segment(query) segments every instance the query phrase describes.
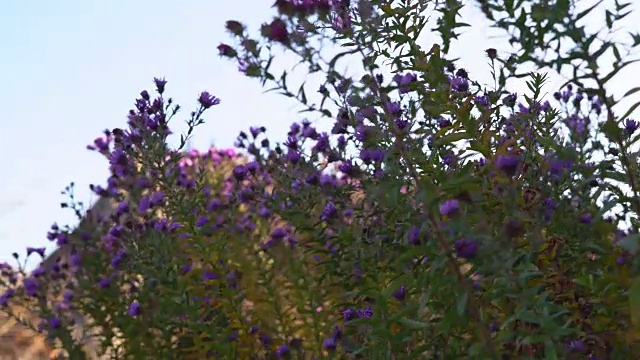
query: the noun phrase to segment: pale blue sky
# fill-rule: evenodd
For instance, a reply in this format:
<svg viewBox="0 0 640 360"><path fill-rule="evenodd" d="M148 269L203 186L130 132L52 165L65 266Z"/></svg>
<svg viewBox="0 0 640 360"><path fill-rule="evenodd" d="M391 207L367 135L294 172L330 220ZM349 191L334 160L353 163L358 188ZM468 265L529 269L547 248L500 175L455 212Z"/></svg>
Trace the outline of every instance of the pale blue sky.
<svg viewBox="0 0 640 360"><path fill-rule="evenodd" d="M271 134L280 138L291 121L303 119L292 110L293 103L275 94L263 94L258 82L243 77L232 62L218 58L216 46L230 37L224 32L224 21L236 19L248 24L255 34L260 23L269 19L274 13L271 0L214 1L208 0L169 1L165 0L70 0L54 2L42 0L5 0L0 7L0 107L0 170L0 261L11 261L11 253L16 251L22 254L25 246L48 246L45 236L51 223L75 224L71 211L59 209L59 203L65 199L59 193L71 181L75 180L78 198L90 203L89 184L103 184L107 176L106 160L85 148L104 128L125 127L127 113L141 89L151 89L153 76L165 76L168 81L168 94L182 105L186 116L195 105L195 99L200 90L207 90L221 98L223 102L208 113L207 124L197 130L193 143L195 148L205 148L213 141L218 147L230 147L239 131L255 125L266 125ZM453 50L462 60L462 65L484 81L488 81L488 73L483 50L489 47L505 49L505 38L490 39L497 32L490 31L475 9L469 8L465 20L473 24ZM621 76L625 91L637 78L640 67L634 67ZM557 85L563 81L556 77L551 84ZM638 23L628 23L632 27L639 28ZM526 92L519 83L517 91ZM427 37L424 46L431 47ZM184 129L173 125L175 131Z"/></svg>

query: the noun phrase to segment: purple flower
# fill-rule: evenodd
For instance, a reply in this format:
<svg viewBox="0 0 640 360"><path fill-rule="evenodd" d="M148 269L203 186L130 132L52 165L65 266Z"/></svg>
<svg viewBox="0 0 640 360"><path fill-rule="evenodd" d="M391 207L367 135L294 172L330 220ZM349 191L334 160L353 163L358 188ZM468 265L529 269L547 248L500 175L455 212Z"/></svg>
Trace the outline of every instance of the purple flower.
<svg viewBox="0 0 640 360"><path fill-rule="evenodd" d="M459 201L455 199L450 199L442 203L439 207L440 212L442 216L451 217L451 216L456 214L459 210Z"/></svg>
<svg viewBox="0 0 640 360"><path fill-rule="evenodd" d="M403 75L399 74L394 75L393 80L394 81L398 84L399 88L399 93L402 94L407 93L411 90L406 86L418 80L415 74L411 73L407 73Z"/></svg>
<svg viewBox="0 0 640 360"><path fill-rule="evenodd" d="M337 212L337 208L333 202L329 202L325 207L321 215L321 220L326 220L333 217Z"/></svg>
<svg viewBox="0 0 640 360"><path fill-rule="evenodd" d="M580 340L572 340L567 344L567 348L577 352L581 352L585 351L586 347L584 342Z"/></svg>
<svg viewBox="0 0 640 360"><path fill-rule="evenodd" d="M576 114L574 114L564 119L565 123L570 130L578 135L584 134L588 127L589 123L589 118L580 116Z"/></svg>
<svg viewBox="0 0 640 360"><path fill-rule="evenodd" d="M57 238L57 240L56 242L58 246L62 246L67 244L68 242L68 235L64 233L59 233L56 238Z"/></svg>
<svg viewBox="0 0 640 360"><path fill-rule="evenodd" d="M544 101L540 106L540 111L545 112L549 111L551 109L551 105L550 105L549 101Z"/></svg>
<svg viewBox="0 0 640 360"><path fill-rule="evenodd" d="M482 95L482 96L479 95L474 98L474 99L477 105L481 107L486 108L490 106L491 104L489 99L486 95Z"/></svg>
<svg viewBox="0 0 640 360"><path fill-rule="evenodd" d="M32 272L32 276L36 278L37 278L46 274L46 272L41 266L37 268Z"/></svg>
<svg viewBox="0 0 640 360"><path fill-rule="evenodd" d="M393 297L401 301L405 299L406 295L406 286L404 285L403 284L400 288L393 293Z"/></svg>
<svg viewBox="0 0 640 360"><path fill-rule="evenodd" d="M336 339L332 338L327 338L323 340L323 348L327 350L328 351L333 351L335 350L337 346L337 342Z"/></svg>
<svg viewBox="0 0 640 360"><path fill-rule="evenodd" d="M134 300L130 305L128 309L128 315L132 317L134 317L139 316L142 312L141 304L136 300Z"/></svg>
<svg viewBox="0 0 640 360"><path fill-rule="evenodd" d="M154 207L160 205L164 202L164 194L162 191L158 191L154 193L153 193L150 199L151 206Z"/></svg>
<svg viewBox="0 0 640 360"><path fill-rule="evenodd" d="M99 281L98 286L102 289L104 289L109 288L110 284L110 282L109 278L105 276Z"/></svg>
<svg viewBox="0 0 640 360"><path fill-rule="evenodd" d="M62 323L61 319L57 317L52 317L49 321L49 328L52 329L58 329L61 327Z"/></svg>
<svg viewBox="0 0 640 360"><path fill-rule="evenodd" d="M287 153L287 158L291 163L295 164L299 162L301 158L301 155L299 151L292 149L290 149Z"/></svg>
<svg viewBox="0 0 640 360"><path fill-rule="evenodd" d="M420 227L416 226L414 226L409 230L408 235L408 243L412 245L418 245L422 242L423 238L423 236L421 236L421 231Z"/></svg>
<svg viewBox="0 0 640 360"><path fill-rule="evenodd" d="M451 121L442 117L438 117L438 126L441 128L445 128L449 127L453 125Z"/></svg>
<svg viewBox="0 0 640 360"><path fill-rule="evenodd" d="M8 306L8 302L15 294L15 290L11 288L10 288L6 290L5 291L1 296L0 294L0 306L4 307Z"/></svg>
<svg viewBox="0 0 640 360"><path fill-rule="evenodd" d="M192 264L190 263L186 263L188 264L183 265L182 270L182 274L186 274L190 272L192 268Z"/></svg>
<svg viewBox="0 0 640 360"><path fill-rule="evenodd" d="M385 104L385 107L389 113L395 116L396 116L400 115L401 111L401 107L400 103L396 102L389 102Z"/></svg>
<svg viewBox="0 0 640 360"><path fill-rule="evenodd" d="M114 268L118 268L121 265L125 258L127 254L126 250L122 249L120 249L113 257L111 262L111 266Z"/></svg>
<svg viewBox="0 0 640 360"><path fill-rule="evenodd" d="M151 187L151 183L148 179L144 178L140 178L136 180L136 187L137 187L141 189L145 189Z"/></svg>
<svg viewBox="0 0 640 360"><path fill-rule="evenodd" d="M550 161L549 168L549 172L553 180L559 180L562 176L564 172L566 169L570 169L573 165L571 161L567 160L558 159L554 159Z"/></svg>
<svg viewBox="0 0 640 360"><path fill-rule="evenodd" d="M579 219L580 223L585 224L589 224L593 221L593 217L592 214L588 213L585 213L581 215Z"/></svg>
<svg viewBox="0 0 640 360"><path fill-rule="evenodd" d="M271 211L266 207L265 206L261 206L258 210L258 215L263 218L269 218L270 214L271 216Z"/></svg>
<svg viewBox="0 0 640 360"><path fill-rule="evenodd" d="M203 91L200 95L198 99L198 101L203 108L207 109L211 107L220 103L220 99L212 95L208 92L207 91Z"/></svg>
<svg viewBox="0 0 640 360"><path fill-rule="evenodd" d="M232 47L227 44L222 43L217 46L217 50L218 50L220 56L230 57L231 58L236 57L237 53Z"/></svg>
<svg viewBox="0 0 640 360"><path fill-rule="evenodd" d="M640 126L640 123L632 119L626 119L625 124L625 131L630 135L634 133Z"/></svg>
<svg viewBox="0 0 640 360"><path fill-rule="evenodd" d="M239 332L234 330L228 337L228 341L231 342L233 342L237 340L239 336Z"/></svg>
<svg viewBox="0 0 640 360"><path fill-rule="evenodd" d="M362 310L358 310L358 316L361 318L372 318L374 314L372 309L368 306Z"/></svg>
<svg viewBox="0 0 640 360"><path fill-rule="evenodd" d="M207 271L202 273L201 278L203 282L214 281L212 280L217 280L220 278L214 272L210 271Z"/></svg>
<svg viewBox="0 0 640 360"><path fill-rule="evenodd" d="M158 93L161 94L165 91L165 87L167 82L164 78L154 78L154 82Z"/></svg>
<svg viewBox="0 0 640 360"><path fill-rule="evenodd" d="M446 165L450 165L454 163L456 159L455 155L451 154L448 154L443 156L443 163Z"/></svg>
<svg viewBox="0 0 640 360"><path fill-rule="evenodd" d="M272 231L271 236L274 239L278 239L278 240L282 239L286 236L287 232L284 228L280 227L278 227Z"/></svg>
<svg viewBox="0 0 640 360"><path fill-rule="evenodd" d="M364 163L369 164L373 162L377 163L381 162L384 158L385 154L384 150L380 149L363 149L360 154L360 158Z"/></svg>
<svg viewBox="0 0 640 360"><path fill-rule="evenodd" d="M360 124L355 127L354 137L357 141L364 142L366 141L368 135L372 132L372 128L371 126L367 126L363 124Z"/></svg>
<svg viewBox="0 0 640 360"><path fill-rule="evenodd" d="M129 212L130 208L129 203L127 200L125 200L119 203L116 211L116 215L119 216L128 212Z"/></svg>
<svg viewBox="0 0 640 360"><path fill-rule="evenodd" d="M183 225L178 222L174 222L169 225L168 230L169 232L173 232L179 228Z"/></svg>
<svg viewBox="0 0 640 360"><path fill-rule="evenodd" d="M208 223L209 219L208 217L203 215L198 218L195 224L195 225L197 228L201 228L205 226Z"/></svg>
<svg viewBox="0 0 640 360"><path fill-rule="evenodd" d="M29 256L34 252L38 253L40 256L44 258L46 249L44 247L40 248L27 247L27 256Z"/></svg>
<svg viewBox="0 0 640 360"><path fill-rule="evenodd" d="M63 294L63 301L68 302L69 302L73 299L74 295L74 292L71 290L65 290L65 291Z"/></svg>
<svg viewBox="0 0 640 360"><path fill-rule="evenodd" d="M341 339L343 335L342 331L338 325L334 325L333 329L332 330L332 338L337 340Z"/></svg>
<svg viewBox="0 0 640 360"><path fill-rule="evenodd" d="M288 356L290 353L290 349L288 345L284 344L285 345L281 345L276 351L276 354L279 358Z"/></svg>
<svg viewBox="0 0 640 360"><path fill-rule="evenodd" d="M466 259L471 259L476 255L478 248L476 241L469 239L463 238L456 241L454 245L457 256Z"/></svg>
<svg viewBox="0 0 640 360"><path fill-rule="evenodd" d="M24 289L28 296L32 297L36 297L39 289L39 285L38 281L34 278L33 277L29 277L24 280L23 285Z"/></svg>
<svg viewBox="0 0 640 360"><path fill-rule="evenodd" d="M140 200L138 207L138 211L140 214L144 214L148 211L151 206L151 203L149 197L145 195Z"/></svg>
<svg viewBox="0 0 640 360"><path fill-rule="evenodd" d="M351 29L352 23L350 15L346 13L340 16L335 16L332 22L332 25L333 29L339 32L343 32L343 33Z"/></svg>
<svg viewBox="0 0 640 360"><path fill-rule="evenodd" d="M237 165L233 170L233 175L236 180L240 181L244 180L247 176L248 171L245 166L241 165Z"/></svg>
<svg viewBox="0 0 640 360"><path fill-rule="evenodd" d="M219 199L212 199L207 206L207 211L211 212L215 211L221 207L222 203Z"/></svg>
<svg viewBox="0 0 640 360"><path fill-rule="evenodd" d="M249 132L250 130L251 135L255 138L257 138L263 131L264 133L264 127L250 127Z"/></svg>
<svg viewBox="0 0 640 360"><path fill-rule="evenodd" d="M515 175L518 166L521 160L519 156L505 155L499 155L496 161L496 167L505 173L506 175L511 176Z"/></svg>
<svg viewBox="0 0 640 360"><path fill-rule="evenodd" d="M451 80L451 87L454 91L461 92L467 92L469 89L469 83L467 79L463 77L456 77Z"/></svg>
<svg viewBox="0 0 640 360"><path fill-rule="evenodd" d="M504 98L503 103L507 106L511 107L515 106L517 98L517 94L515 93L511 93Z"/></svg>
<svg viewBox="0 0 640 360"><path fill-rule="evenodd" d="M395 123L398 129L401 130L405 130L410 124L411 123L407 120L401 119L402 118L397 118L395 121Z"/></svg>
<svg viewBox="0 0 640 360"><path fill-rule="evenodd" d="M283 21L279 19L275 19L272 23L262 26L262 34L267 38L272 41L279 42L286 45L289 41L289 34L286 25Z"/></svg>
<svg viewBox="0 0 640 360"><path fill-rule="evenodd" d="M270 344L272 340L270 336L269 335L265 333L261 333L259 337L261 343L266 346Z"/></svg>
<svg viewBox="0 0 640 360"><path fill-rule="evenodd" d="M344 322L348 322L349 321L357 318L358 316L356 311L352 309L347 309L342 312Z"/></svg>

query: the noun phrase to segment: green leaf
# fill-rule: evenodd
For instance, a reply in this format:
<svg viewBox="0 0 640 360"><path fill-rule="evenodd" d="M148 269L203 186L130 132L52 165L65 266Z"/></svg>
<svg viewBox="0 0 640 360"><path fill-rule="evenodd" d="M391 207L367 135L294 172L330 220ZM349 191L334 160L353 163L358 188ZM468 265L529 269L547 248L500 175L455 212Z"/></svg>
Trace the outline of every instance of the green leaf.
<svg viewBox="0 0 640 360"><path fill-rule="evenodd" d="M540 325L540 316L534 312L530 310L524 310L519 313L516 316L517 319L530 323L538 325Z"/></svg>
<svg viewBox="0 0 640 360"><path fill-rule="evenodd" d="M431 324L405 318L402 318L397 321L403 326L403 327L412 330L418 330L427 329L431 327Z"/></svg>
<svg viewBox="0 0 640 360"><path fill-rule="evenodd" d="M573 22L576 23L591 12L593 10L600 5L603 1L604 0L601 0L589 8L583 11L577 15Z"/></svg>
<svg viewBox="0 0 640 360"><path fill-rule="evenodd" d="M635 87L631 89L624 94L622 98L624 98L633 94L639 91L640 91L640 85L639 87Z"/></svg>
<svg viewBox="0 0 640 360"><path fill-rule="evenodd" d="M609 140L616 141L619 139L622 134L622 132L618 125L615 121L607 120L601 125L601 129L604 134L606 135ZM636 104L640 106L640 103Z"/></svg>
<svg viewBox="0 0 640 360"><path fill-rule="evenodd" d="M471 137L466 131L461 131L459 132L451 133L444 136L440 138L436 141L439 145L445 144L449 144L460 140L467 139Z"/></svg>
<svg viewBox="0 0 640 360"><path fill-rule="evenodd" d="M482 154L485 158L489 158L490 156L490 152L489 147L483 144L482 142L478 141L472 141L469 148Z"/></svg>
<svg viewBox="0 0 640 360"><path fill-rule="evenodd" d="M598 212L598 215L602 216L603 215L617 205L618 203L617 199L613 199L605 202L603 204Z"/></svg>
<svg viewBox="0 0 640 360"><path fill-rule="evenodd" d="M547 360L556 360L558 359L557 350L554 342L550 340L546 341L545 342L545 352L544 350L545 358Z"/></svg>
<svg viewBox="0 0 640 360"><path fill-rule="evenodd" d="M617 73L627 66L636 62L640 60L640 59L635 59L633 60L627 61L619 65L617 64L614 65L614 69L608 74L602 78L601 79L600 81L604 84L611 80Z"/></svg>
<svg viewBox="0 0 640 360"><path fill-rule="evenodd" d="M629 290L629 306L631 321L636 328L640 327L640 277L636 277L633 282Z"/></svg>
<svg viewBox="0 0 640 360"><path fill-rule="evenodd" d="M637 252L640 248L639 239L640 241L640 234L633 234L628 236L627 236L619 241L617 245L626 250L633 255L633 254L638 253Z"/></svg>
<svg viewBox="0 0 640 360"><path fill-rule="evenodd" d="M465 291L457 300L456 304L456 308L457 312L459 315L463 315L465 312L467 304L468 298L468 293Z"/></svg>

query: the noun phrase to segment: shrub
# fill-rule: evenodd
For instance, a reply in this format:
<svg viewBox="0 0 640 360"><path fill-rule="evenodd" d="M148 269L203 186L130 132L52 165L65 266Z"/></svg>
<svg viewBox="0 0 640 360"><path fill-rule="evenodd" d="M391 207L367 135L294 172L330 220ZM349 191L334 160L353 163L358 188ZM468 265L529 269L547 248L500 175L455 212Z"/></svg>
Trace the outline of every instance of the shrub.
<svg viewBox="0 0 640 360"><path fill-rule="evenodd" d="M279 16L262 27L263 42L251 38L242 24L231 20L226 25L238 45L220 44L220 55L238 60L241 70L300 102L306 110L334 120L330 134L319 130L308 120L293 124L284 143L272 145L260 126L241 133L236 144L242 155L213 149L205 153L183 151L184 143L219 99L203 91L178 149L167 147L168 125L179 109L164 96L166 81L156 78L156 99L144 90L129 116L129 129L108 131L92 146L108 159L111 172L107 188L94 187L94 192L112 201L111 214L85 233L55 230L50 237L69 250L67 260L40 268L1 298L4 304L29 297L47 322L40 330L59 340L71 358L83 358L82 341L74 340L72 313L85 316L84 328L100 340L99 352L134 358L311 358L321 356L340 358L628 358L639 351L637 333L640 283L636 279L638 191L637 154L632 152L639 123L627 118L638 104L620 118L612 112L618 102L606 92L606 83L630 62L621 56L618 43L603 42L616 56L613 73L601 76L596 65L604 51L588 52L596 38L578 24L597 7L580 13L568 2L558 1L552 11L544 2L479 1L487 18L519 40L520 49L505 61L494 48L486 51L495 87L482 86L447 56L459 22L459 2L398 1L297 1L278 0L275 5ZM320 105L312 101L303 86L291 93L286 71L280 77L272 74L273 52L279 47L300 57L313 74L327 75L319 89ZM527 61L541 68L574 66L574 79L548 100L543 99L544 73L527 74L528 95L507 92L507 83ZM441 14L436 26L441 42L425 52L417 38L428 23L427 13ZM341 75L336 63L348 55L358 56L364 67L360 79ZM624 17L624 3L607 12L608 26ZM327 61L325 43L341 45L340 52ZM534 50L546 48L545 37L552 37L552 55L541 56ZM567 57L561 50L568 38L576 45ZM52 305L45 300L50 293L61 295ZM389 69L395 74L389 82L382 74Z"/></svg>

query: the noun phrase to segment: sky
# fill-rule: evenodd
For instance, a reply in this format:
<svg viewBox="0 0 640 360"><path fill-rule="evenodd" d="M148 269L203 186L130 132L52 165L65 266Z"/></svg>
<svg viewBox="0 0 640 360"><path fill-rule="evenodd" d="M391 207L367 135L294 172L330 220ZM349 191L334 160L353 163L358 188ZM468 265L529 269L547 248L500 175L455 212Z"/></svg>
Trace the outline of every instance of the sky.
<svg viewBox="0 0 640 360"><path fill-rule="evenodd" d="M85 149L103 130L126 126L126 115L141 90L153 90L153 77L166 77L167 94L184 108L182 120L195 108L197 95L204 89L222 99L221 104L208 111L205 124L197 129L191 146L204 150L212 143L221 148L231 147L239 131L264 124L273 138L279 139L293 121L302 120L304 115L296 113L295 103L277 94L265 93L258 81L244 77L233 62L218 57L216 46L231 39L224 29L225 20L235 19L247 24L253 35L257 34L260 25L275 14L271 0L218 1L204 0L171 1L167 0L70 0L54 2L42 0L4 0L0 14L0 78L3 82L0 88L0 218L0 261L13 263L12 252L23 254L27 246L54 248L45 236L52 223L75 225L77 221L71 211L60 208L59 203L68 200L59 193L72 181L76 183L76 197L89 205L95 199L88 189L89 184L104 184L108 175L106 159ZM492 47L505 51L506 38L499 31L490 29L474 5L463 9L464 20L474 26L465 29L452 54L461 58L461 65L477 78L489 81L484 49ZM639 65L623 72L613 84L615 94L638 84ZM563 81L562 77L552 76L548 92L552 93ZM293 67L292 58L285 55L281 67ZM640 31L640 24L629 21L625 24L631 30ZM520 82L514 89L520 93L528 92ZM422 47L431 48L430 38L426 38ZM171 128L177 133L185 128L175 125ZM330 125L326 119L321 127ZM590 25L601 26L597 21Z"/></svg>

